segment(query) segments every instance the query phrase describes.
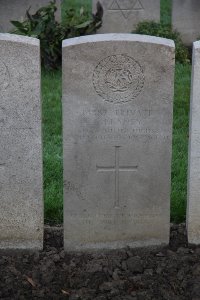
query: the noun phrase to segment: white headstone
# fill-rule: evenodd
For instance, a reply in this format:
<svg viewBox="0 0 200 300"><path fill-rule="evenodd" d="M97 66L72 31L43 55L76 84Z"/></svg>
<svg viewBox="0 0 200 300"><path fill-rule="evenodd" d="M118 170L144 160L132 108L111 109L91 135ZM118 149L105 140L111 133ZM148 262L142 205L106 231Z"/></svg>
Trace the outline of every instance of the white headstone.
<svg viewBox="0 0 200 300"><path fill-rule="evenodd" d="M200 34L200 4L199 0L172 0L173 5L172 6L172 20L173 28L178 31L181 35L183 41L186 45L191 46L193 42L197 40L199 38Z"/></svg>
<svg viewBox="0 0 200 300"><path fill-rule="evenodd" d="M9 32L14 26L9 22L12 21L23 21L25 18L26 12L30 7L30 12L31 14L35 13L38 9L49 4L51 2L48 0L0 0L0 32ZM57 20L61 20L61 0L56 0L57 7L58 9L56 13Z"/></svg>
<svg viewBox="0 0 200 300"><path fill-rule="evenodd" d="M193 64L192 79L191 96L190 119L190 129L189 152L188 180L188 192L187 215L187 221L188 239L189 243L200 244L200 203L199 199L200 189L200 97L199 99L200 91L200 84L199 86L200 78L200 42L195 42L193 49Z"/></svg>
<svg viewBox="0 0 200 300"><path fill-rule="evenodd" d="M66 250L74 250L100 248L115 248L127 246L142 246L167 244L169 239L171 154L174 62L174 41L147 36L128 34L101 34L92 36L71 39L63 41L63 130L64 152L64 241Z"/></svg>
<svg viewBox="0 0 200 300"><path fill-rule="evenodd" d="M96 11L96 6L99 1L102 6L104 13L103 18L103 22L102 26L99 31L99 33L130 33L135 30L138 23L144 21L160 21L160 0L93 0L93 13L97 12Z"/></svg>
<svg viewBox="0 0 200 300"><path fill-rule="evenodd" d="M10 248L37 249L42 248L43 242L43 223L42 178L42 154L41 131L41 112L40 89L40 45L37 39L8 34L0 34L0 93L1 97L0 110L0 195L0 249Z"/></svg>

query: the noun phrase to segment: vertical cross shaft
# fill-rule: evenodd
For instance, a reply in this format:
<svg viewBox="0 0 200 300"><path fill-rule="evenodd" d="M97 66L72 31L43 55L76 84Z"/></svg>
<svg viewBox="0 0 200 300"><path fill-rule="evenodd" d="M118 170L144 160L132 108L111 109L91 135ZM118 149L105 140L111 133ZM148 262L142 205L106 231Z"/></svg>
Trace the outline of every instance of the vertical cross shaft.
<svg viewBox="0 0 200 300"><path fill-rule="evenodd" d="M120 146L115 146L115 165L113 166L96 166L97 170L97 172L114 172L115 174L115 208L119 208L120 206L120 172L133 172L138 170L138 166L120 166Z"/></svg>

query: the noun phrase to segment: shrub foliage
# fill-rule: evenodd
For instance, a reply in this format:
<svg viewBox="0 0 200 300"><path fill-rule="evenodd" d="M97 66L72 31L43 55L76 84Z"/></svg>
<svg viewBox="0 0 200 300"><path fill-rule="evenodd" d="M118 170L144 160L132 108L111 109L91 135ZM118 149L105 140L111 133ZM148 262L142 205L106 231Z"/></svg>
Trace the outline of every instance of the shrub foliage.
<svg viewBox="0 0 200 300"><path fill-rule="evenodd" d="M82 7L78 16L74 9L69 9L65 11L63 21L60 23L56 21L55 17L55 13L57 9L56 5L55 0L50 2L47 6L40 8L35 14L31 15L29 11L30 10L26 11L26 17L23 22L15 21L10 21L15 27L12 33L34 37L40 39L41 47L41 56L42 64L48 69L54 69L58 68L61 64L62 40L73 37L89 34L95 33L98 28L100 28L102 21L103 11L101 6L98 2L97 7L97 13L90 16Z"/></svg>
<svg viewBox="0 0 200 300"><path fill-rule="evenodd" d="M167 25L162 23L157 23L153 21L149 21L151 22L143 22L139 23L134 32L134 33L148 35L154 36L161 37L174 40L176 47L176 61L182 63L188 63L189 61L189 54L188 50L184 45L181 39L180 34L172 29L171 25Z"/></svg>

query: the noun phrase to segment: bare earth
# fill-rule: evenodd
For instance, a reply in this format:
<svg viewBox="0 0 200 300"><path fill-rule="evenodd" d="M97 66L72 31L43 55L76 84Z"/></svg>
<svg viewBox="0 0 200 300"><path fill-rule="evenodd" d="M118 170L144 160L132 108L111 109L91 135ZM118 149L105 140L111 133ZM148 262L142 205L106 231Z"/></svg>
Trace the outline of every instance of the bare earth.
<svg viewBox="0 0 200 300"><path fill-rule="evenodd" d="M165 248L144 250L143 249L133 250L127 248L119 251L113 251L88 254L75 254L64 253L63 248L63 232L62 228L56 227L49 227L45 229L45 246L44 251L37 253L20 252L0 253L0 300L54 299L57 300L61 299L72 300L105 300L109 299L118 300L133 300L164 299L168 300L185 299L195 300L200 299L200 247L188 247L185 232L185 226L183 225L173 225L171 229L171 237L170 246Z"/></svg>

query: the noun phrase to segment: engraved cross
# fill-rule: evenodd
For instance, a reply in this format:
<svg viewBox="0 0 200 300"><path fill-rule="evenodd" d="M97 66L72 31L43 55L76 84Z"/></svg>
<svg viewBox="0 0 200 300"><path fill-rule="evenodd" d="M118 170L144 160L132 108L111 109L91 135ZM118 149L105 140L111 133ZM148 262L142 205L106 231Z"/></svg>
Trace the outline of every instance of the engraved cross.
<svg viewBox="0 0 200 300"><path fill-rule="evenodd" d="M134 172L138 170L138 166L137 165L133 166L121 166L119 161L120 147L121 146L115 146L115 165L113 166L96 166L97 170L97 172L114 172L115 174L115 208L119 208L120 206L119 192L120 188L120 172Z"/></svg>

